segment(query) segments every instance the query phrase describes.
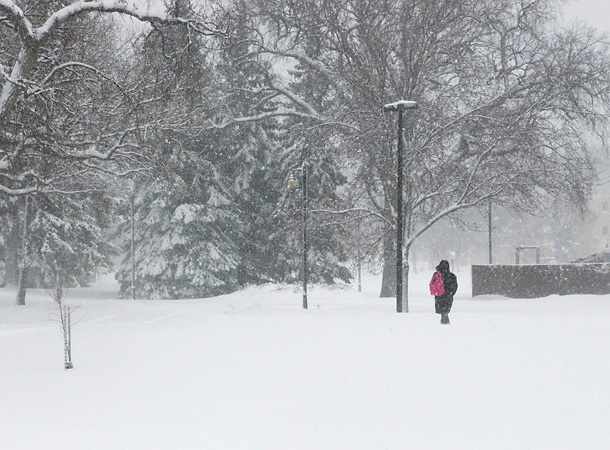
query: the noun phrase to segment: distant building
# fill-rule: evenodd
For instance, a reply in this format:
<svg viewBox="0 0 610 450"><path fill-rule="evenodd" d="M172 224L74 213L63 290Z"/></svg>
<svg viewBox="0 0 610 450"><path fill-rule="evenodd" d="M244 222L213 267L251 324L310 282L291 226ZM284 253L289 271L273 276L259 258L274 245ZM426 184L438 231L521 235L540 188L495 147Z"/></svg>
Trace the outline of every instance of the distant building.
<svg viewBox="0 0 610 450"><path fill-rule="evenodd" d="M577 247L579 255L583 256L608 250L610 250L610 196L599 196L591 199L588 204L588 211L583 222Z"/></svg>

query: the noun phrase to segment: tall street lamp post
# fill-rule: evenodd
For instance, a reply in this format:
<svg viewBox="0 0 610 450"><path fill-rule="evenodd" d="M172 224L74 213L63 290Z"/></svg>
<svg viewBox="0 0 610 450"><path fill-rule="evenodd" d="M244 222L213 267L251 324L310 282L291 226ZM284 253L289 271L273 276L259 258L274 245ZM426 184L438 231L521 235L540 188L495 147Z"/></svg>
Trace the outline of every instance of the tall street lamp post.
<svg viewBox="0 0 610 450"><path fill-rule="evenodd" d="M398 138L397 161L397 200L396 209L397 213L396 226L396 307L398 313L403 312L403 281L402 276L403 254L403 174L404 167L403 158L403 115L406 110L416 109L418 104L414 101L410 101L402 100L394 103L384 105L384 111L398 112ZM405 305L404 311L408 313L408 305Z"/></svg>
<svg viewBox="0 0 610 450"><path fill-rule="evenodd" d="M307 231L307 176L306 163L304 161L300 169L292 169L289 174L288 184L288 188L295 189L298 185L296 177L300 175L301 179L302 203L302 267L303 289L303 308L308 309L307 287L308 279L308 275L307 254L308 252Z"/></svg>

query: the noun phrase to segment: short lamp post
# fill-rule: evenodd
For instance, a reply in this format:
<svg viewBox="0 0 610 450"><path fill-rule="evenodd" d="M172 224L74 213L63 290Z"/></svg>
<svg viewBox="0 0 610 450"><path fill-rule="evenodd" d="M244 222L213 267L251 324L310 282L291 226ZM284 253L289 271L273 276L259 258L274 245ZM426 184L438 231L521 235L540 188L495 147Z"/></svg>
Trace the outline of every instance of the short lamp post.
<svg viewBox="0 0 610 450"><path fill-rule="evenodd" d="M492 224L492 203L491 198L488 203L488 250L489 256L488 254L489 265L493 265L492 242L492 229L493 231Z"/></svg>
<svg viewBox="0 0 610 450"><path fill-rule="evenodd" d="M396 275L397 279L396 292L396 308L399 313L403 312L403 295L402 291L403 287L402 273L403 257L403 174L404 167L403 158L403 115L406 110L417 109L417 102L402 100L394 103L384 105L384 111L389 112L398 112L398 138L397 161L397 200L396 209L397 213L396 224ZM408 313L408 305L405 305L404 311Z"/></svg>
<svg viewBox="0 0 610 450"><path fill-rule="evenodd" d="M130 198L130 222L131 234L130 238L131 248L131 290L132 300L136 300L135 275L135 196L132 194Z"/></svg>
<svg viewBox="0 0 610 450"><path fill-rule="evenodd" d="M308 251L307 232L307 174L306 165L304 162L300 168L290 170L287 184L290 189L296 189L299 184L296 177L301 177L302 207L302 267L303 289L303 308L308 309L307 287L308 279L308 274L307 255Z"/></svg>

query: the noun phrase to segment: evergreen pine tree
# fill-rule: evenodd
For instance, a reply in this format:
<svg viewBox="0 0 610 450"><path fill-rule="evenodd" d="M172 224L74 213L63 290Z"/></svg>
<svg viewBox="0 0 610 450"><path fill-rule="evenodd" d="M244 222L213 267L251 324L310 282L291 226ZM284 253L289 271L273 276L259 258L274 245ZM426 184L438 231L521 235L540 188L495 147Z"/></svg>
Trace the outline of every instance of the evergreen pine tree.
<svg viewBox="0 0 610 450"><path fill-rule="evenodd" d="M234 230L239 229L233 202L227 195L221 184L215 180L213 175L205 171L194 176L180 189L168 190L158 184L153 184L136 198L135 229L135 267L137 298L165 298L172 299L209 297L237 290L236 268L238 263L235 247L237 240ZM131 285L131 259L129 251L117 274L123 296L129 296Z"/></svg>
<svg viewBox="0 0 610 450"><path fill-rule="evenodd" d="M241 220L232 193L233 186L227 184L221 168L226 156L209 134L201 131L204 108L211 96L213 76L208 59L208 51L202 41L179 30L173 29L150 35L143 43L146 50L150 47L164 50L155 52L143 52L147 57L142 61L144 72L164 99L164 108L174 121L173 126L151 131L146 143L155 149L155 156L158 163L154 181L138 189L135 198L135 266L137 298L195 298L212 296L230 292L237 288L238 245ZM123 296L129 296L131 287L131 257L128 251L117 274ZM159 111L152 106L150 111L144 110L143 114L155 115Z"/></svg>

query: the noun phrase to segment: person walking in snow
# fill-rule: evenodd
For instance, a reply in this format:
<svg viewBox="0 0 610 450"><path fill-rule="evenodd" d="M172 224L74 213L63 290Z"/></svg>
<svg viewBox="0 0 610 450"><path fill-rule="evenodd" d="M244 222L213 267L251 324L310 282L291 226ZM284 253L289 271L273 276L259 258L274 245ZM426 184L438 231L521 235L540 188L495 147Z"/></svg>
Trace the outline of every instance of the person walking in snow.
<svg viewBox="0 0 610 450"><path fill-rule="evenodd" d="M435 312L441 315L441 324L448 324L450 323L448 315L452 307L453 299L458 287L457 279L456 275L451 272L449 262L445 260L441 260L439 264L436 268L436 271L440 273L443 282L444 292L442 295L435 295Z"/></svg>

